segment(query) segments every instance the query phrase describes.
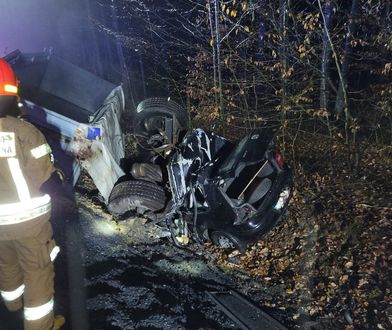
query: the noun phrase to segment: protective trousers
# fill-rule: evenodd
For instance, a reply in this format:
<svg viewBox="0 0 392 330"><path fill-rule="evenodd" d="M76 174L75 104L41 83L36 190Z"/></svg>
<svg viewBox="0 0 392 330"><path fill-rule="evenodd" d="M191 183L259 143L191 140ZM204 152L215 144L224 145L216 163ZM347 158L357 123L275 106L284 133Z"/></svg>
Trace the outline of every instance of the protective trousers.
<svg viewBox="0 0 392 330"><path fill-rule="evenodd" d="M49 222L46 222L37 236L24 238L16 240L0 241L0 286L1 294L9 311L15 311L24 306L24 326L25 330L44 330L51 329L53 324L53 306L54 284L54 268L52 263L58 250L52 237L52 228Z"/></svg>

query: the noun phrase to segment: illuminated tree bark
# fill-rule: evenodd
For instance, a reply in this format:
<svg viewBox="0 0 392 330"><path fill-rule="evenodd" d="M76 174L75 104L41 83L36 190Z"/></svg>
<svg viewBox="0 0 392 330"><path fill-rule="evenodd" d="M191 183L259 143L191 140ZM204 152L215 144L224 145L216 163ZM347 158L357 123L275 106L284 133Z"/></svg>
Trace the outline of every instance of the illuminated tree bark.
<svg viewBox="0 0 392 330"><path fill-rule="evenodd" d="M335 112L338 114L342 113L343 110L347 112L348 110L347 82L347 79L350 61L352 53L351 42L352 42L356 27L356 18L358 11L358 0L352 0L352 4L348 27L346 35L344 51L344 55L341 72L342 74L336 99L335 108ZM348 118L346 114L346 121Z"/></svg>
<svg viewBox="0 0 392 330"><path fill-rule="evenodd" d="M328 71L329 61L331 54L331 47L328 38L327 31L330 30L333 17L334 8L330 0L326 0L324 7L325 26L324 26L322 38L322 47L321 66L321 70L320 93L320 109L328 109L327 83L329 76Z"/></svg>

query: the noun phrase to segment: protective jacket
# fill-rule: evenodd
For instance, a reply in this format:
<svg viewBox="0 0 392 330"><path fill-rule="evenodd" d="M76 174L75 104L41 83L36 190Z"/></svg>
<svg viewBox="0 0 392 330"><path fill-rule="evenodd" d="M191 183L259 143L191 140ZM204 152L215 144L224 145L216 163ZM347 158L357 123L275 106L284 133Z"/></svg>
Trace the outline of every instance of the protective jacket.
<svg viewBox="0 0 392 330"><path fill-rule="evenodd" d="M51 160L51 150L42 133L32 125L24 121L10 116L0 117L0 286L1 294L8 309L12 311L24 307L25 329L32 330L46 330L51 329L53 322L53 282L54 274L52 261L59 250L52 237L52 228L49 222L51 207L50 196L40 191L40 187L50 178L52 173L56 170Z"/></svg>
<svg viewBox="0 0 392 330"><path fill-rule="evenodd" d="M40 231L43 224L50 219L50 197L39 191L43 183L47 181L55 169L50 159L51 150L45 138L41 132L32 125L19 119L12 117L0 118L0 230L0 240L4 240L17 239L29 236L36 236Z"/></svg>

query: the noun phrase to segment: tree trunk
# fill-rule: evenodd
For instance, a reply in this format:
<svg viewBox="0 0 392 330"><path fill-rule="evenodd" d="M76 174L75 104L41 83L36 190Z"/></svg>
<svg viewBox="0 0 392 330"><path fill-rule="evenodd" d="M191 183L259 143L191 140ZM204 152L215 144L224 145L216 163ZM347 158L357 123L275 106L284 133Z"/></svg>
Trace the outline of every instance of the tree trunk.
<svg viewBox="0 0 392 330"><path fill-rule="evenodd" d="M282 98L282 105L284 110L287 102L287 81L286 77L287 67L287 51L286 47L287 31L287 14L288 0L280 0L279 12L280 14L279 21L280 19L280 27L281 43L279 52L284 74L282 80L282 91L283 89Z"/></svg>
<svg viewBox="0 0 392 330"><path fill-rule="evenodd" d="M208 15L210 28L211 36L212 47L213 73L214 94L215 99L215 103L218 107L218 96L217 89L218 91L217 76L217 72L216 51L216 42L214 26L214 20L212 16L212 1L208 0Z"/></svg>
<svg viewBox="0 0 392 330"><path fill-rule="evenodd" d="M329 61L331 54L331 47L328 38L328 30L330 30L333 17L333 13L334 9L332 4L330 0L326 0L324 8L325 24L322 37L323 49L322 47L321 66L321 70L320 93L320 109L327 109L328 107L327 85L328 75L328 71Z"/></svg>
<svg viewBox="0 0 392 330"><path fill-rule="evenodd" d="M265 2L261 1L259 8L256 14L259 20L258 29L257 48L257 52L255 56L255 60L258 65L265 61L265 57L264 53L265 45L265 37L267 29L266 28L266 24L264 23L264 19L263 15L266 9ZM263 84L256 82L255 76L253 76L254 85L255 103L255 109L258 113L259 107L259 95L264 94L265 90Z"/></svg>
<svg viewBox="0 0 392 330"><path fill-rule="evenodd" d="M335 112L338 114L342 113L343 110L348 108L348 104L346 89L347 91L347 77L350 61L352 51L351 46L351 42L355 33L356 25L356 18L358 11L358 0L352 0L352 3L350 15L348 27L346 35L344 51L344 57L342 67L342 78L339 83L339 87L335 105Z"/></svg>
<svg viewBox="0 0 392 330"><path fill-rule="evenodd" d="M287 120L287 85L287 78L286 74L288 70L287 69L288 64L287 63L287 22L288 2L291 0L280 0L279 10L280 14L279 21L280 19L280 29L281 43L279 51L280 59L282 66L282 86L281 112L282 134L283 144L282 142L283 149L282 151L284 155L285 149L286 132Z"/></svg>
<svg viewBox="0 0 392 330"><path fill-rule="evenodd" d="M219 106L220 118L222 122L224 119L223 96L222 91L222 81L221 62L221 58L220 54L221 48L220 27L219 16L220 0L215 0L215 18L216 40L216 45L217 67L218 76L219 98Z"/></svg>

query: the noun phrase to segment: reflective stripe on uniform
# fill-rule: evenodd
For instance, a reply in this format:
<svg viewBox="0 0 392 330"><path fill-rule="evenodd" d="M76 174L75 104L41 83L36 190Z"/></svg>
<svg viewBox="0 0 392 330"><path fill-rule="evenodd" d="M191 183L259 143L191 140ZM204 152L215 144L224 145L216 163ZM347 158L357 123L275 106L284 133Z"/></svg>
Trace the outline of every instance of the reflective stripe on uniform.
<svg viewBox="0 0 392 330"><path fill-rule="evenodd" d="M14 85L9 84L5 84L7 85L4 85L4 91L8 93L17 94L18 92L18 87Z"/></svg>
<svg viewBox="0 0 392 330"><path fill-rule="evenodd" d="M25 320L31 321L40 319L45 316L49 314L53 309L54 304L53 297L50 301L42 305L35 307L24 307L24 314Z"/></svg>
<svg viewBox="0 0 392 330"><path fill-rule="evenodd" d="M52 151L49 145L49 144L46 143L41 145L40 146L35 148L31 150L31 153L35 159L38 159L42 157L51 153Z"/></svg>
<svg viewBox="0 0 392 330"><path fill-rule="evenodd" d="M4 204L0 205L0 225L6 225L15 224L27 221L38 217L47 213L51 210L50 195L45 195L41 197L32 198L29 200L16 203Z"/></svg>
<svg viewBox="0 0 392 330"><path fill-rule="evenodd" d="M55 246L52 250L50 254L50 260L53 262L56 258L58 254L60 251L60 250L59 246Z"/></svg>
<svg viewBox="0 0 392 330"><path fill-rule="evenodd" d="M21 201L25 201L30 199L30 194L27 183L24 177L20 167L19 160L16 158L8 158L7 160L9 167L12 176L17 189L18 194Z"/></svg>
<svg viewBox="0 0 392 330"><path fill-rule="evenodd" d="M8 158L7 160L11 175L15 184L20 201L16 203L0 204L0 225L9 225L24 222L36 218L49 212L51 208L50 200L50 196L46 195L39 197L31 198L28 186L20 167L19 160L16 158Z"/></svg>
<svg viewBox="0 0 392 330"><path fill-rule="evenodd" d="M16 289L12 291L1 291L1 296L3 297L4 301L11 302L19 298L23 295L25 287L25 285L23 284Z"/></svg>

